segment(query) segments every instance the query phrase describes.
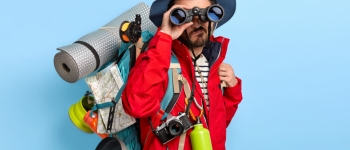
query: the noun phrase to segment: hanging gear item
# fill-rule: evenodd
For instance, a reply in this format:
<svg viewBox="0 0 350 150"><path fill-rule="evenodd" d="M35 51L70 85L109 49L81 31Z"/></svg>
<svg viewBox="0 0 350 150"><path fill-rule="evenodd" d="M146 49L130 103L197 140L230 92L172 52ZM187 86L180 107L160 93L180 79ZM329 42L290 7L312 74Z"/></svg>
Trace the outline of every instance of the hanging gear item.
<svg viewBox="0 0 350 150"><path fill-rule="evenodd" d="M191 143L192 147L193 150L212 150L212 146L210 136L209 130L205 128L203 128L203 125L198 116L197 121L197 122L194 126L194 128L190 134Z"/></svg>
<svg viewBox="0 0 350 150"><path fill-rule="evenodd" d="M130 21L125 21L121 23L119 34L121 40L125 43L130 43L128 42L135 43L139 40L139 39L141 36L141 19L140 14L136 14L135 21L129 22Z"/></svg>
<svg viewBox="0 0 350 150"><path fill-rule="evenodd" d="M79 128L81 130L87 133L94 133L90 128L83 120L84 116L94 105L94 97L91 96L92 93L88 91L86 91L86 92L82 98L76 103L72 105L71 106L69 109L68 114L69 112L69 117L75 126Z"/></svg>
<svg viewBox="0 0 350 150"><path fill-rule="evenodd" d="M98 114L95 112L93 112L93 115L89 115L91 114L91 110L90 110L85 114L84 118L84 122L91 128L91 130L103 139L109 136L108 134L101 134L97 132L98 118Z"/></svg>

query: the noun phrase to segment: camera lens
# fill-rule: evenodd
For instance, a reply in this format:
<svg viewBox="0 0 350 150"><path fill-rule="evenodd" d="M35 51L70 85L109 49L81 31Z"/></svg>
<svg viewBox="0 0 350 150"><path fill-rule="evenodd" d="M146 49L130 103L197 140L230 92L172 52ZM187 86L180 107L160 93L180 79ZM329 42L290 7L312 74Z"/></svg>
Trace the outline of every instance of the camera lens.
<svg viewBox="0 0 350 150"><path fill-rule="evenodd" d="M180 135L183 131L184 130L183 127L182 123L176 120L173 120L169 122L168 125L168 129L171 135L176 136Z"/></svg>
<svg viewBox="0 0 350 150"><path fill-rule="evenodd" d="M186 15L185 10L184 10L180 8L175 8L175 10L174 8L170 14L170 19L172 23L176 25L180 25L184 23L186 19L187 16Z"/></svg>
<svg viewBox="0 0 350 150"><path fill-rule="evenodd" d="M214 21L212 22L217 22L221 20L223 18L224 12L222 7L217 5L215 5L209 8L207 13L209 20Z"/></svg>

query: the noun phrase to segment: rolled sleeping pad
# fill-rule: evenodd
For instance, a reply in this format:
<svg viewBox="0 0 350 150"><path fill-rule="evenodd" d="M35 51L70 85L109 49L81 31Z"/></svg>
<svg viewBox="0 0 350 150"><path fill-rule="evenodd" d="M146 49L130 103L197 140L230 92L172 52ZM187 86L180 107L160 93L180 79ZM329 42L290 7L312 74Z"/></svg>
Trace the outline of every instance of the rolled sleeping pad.
<svg viewBox="0 0 350 150"><path fill-rule="evenodd" d="M113 20L101 28L82 37L73 43L69 45L57 48L60 52L57 53L54 57L54 65L57 72L62 79L70 83L74 83L90 74L111 61L118 56L118 50L122 42L119 36L119 32L120 26L124 21L135 20L136 14L140 14L142 21L141 25L141 29L144 31L148 30L149 32L154 33L157 31L157 27L149 20L150 7L144 3L141 2L117 17Z"/></svg>

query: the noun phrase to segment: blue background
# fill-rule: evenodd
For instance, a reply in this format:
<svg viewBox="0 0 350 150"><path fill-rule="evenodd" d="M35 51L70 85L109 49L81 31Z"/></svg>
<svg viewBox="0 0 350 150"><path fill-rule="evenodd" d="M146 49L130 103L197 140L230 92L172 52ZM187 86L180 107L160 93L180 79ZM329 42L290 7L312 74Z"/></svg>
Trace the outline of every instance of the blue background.
<svg viewBox="0 0 350 150"><path fill-rule="evenodd" d="M243 90L244 98L234 119L228 128L227 149L240 150L326 150L334 149L339 150L350 149L350 87L349 68L350 11L349 6L350 2L345 0L263 0L238 0L237 11L233 19L216 31L214 35L223 35L231 39L226 62L233 66L237 75L243 79ZM30 1L3 1L0 7L0 53L1 85L0 96L2 113L0 117L0 149L70 150L83 149L94 149L101 139L96 134L86 134L77 129L70 121L68 115L68 109L72 104L77 102L88 88L83 80L73 84L67 83L59 77L54 68L53 59L58 47L70 44L82 36L98 29L141 1L111 1L107 0L101 1L66 0L54 1L32 0ZM152 0L145 0L146 4L151 5Z"/></svg>

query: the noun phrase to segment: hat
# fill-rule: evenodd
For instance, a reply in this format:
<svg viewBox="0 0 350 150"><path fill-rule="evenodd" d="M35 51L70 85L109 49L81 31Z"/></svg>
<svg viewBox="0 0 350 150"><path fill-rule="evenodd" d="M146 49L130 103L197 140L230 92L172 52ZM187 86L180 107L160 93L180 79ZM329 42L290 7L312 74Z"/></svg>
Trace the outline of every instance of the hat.
<svg viewBox="0 0 350 150"><path fill-rule="evenodd" d="M163 15L167 10L168 2L169 4L170 0L155 0L152 4L151 8L150 9L150 13L149 17L152 22L158 27L160 27L162 23ZM218 28L225 23L231 19L235 12L236 8L236 0L216 0L216 4L219 4L224 10L224 16L219 22L217 26L217 28Z"/></svg>

